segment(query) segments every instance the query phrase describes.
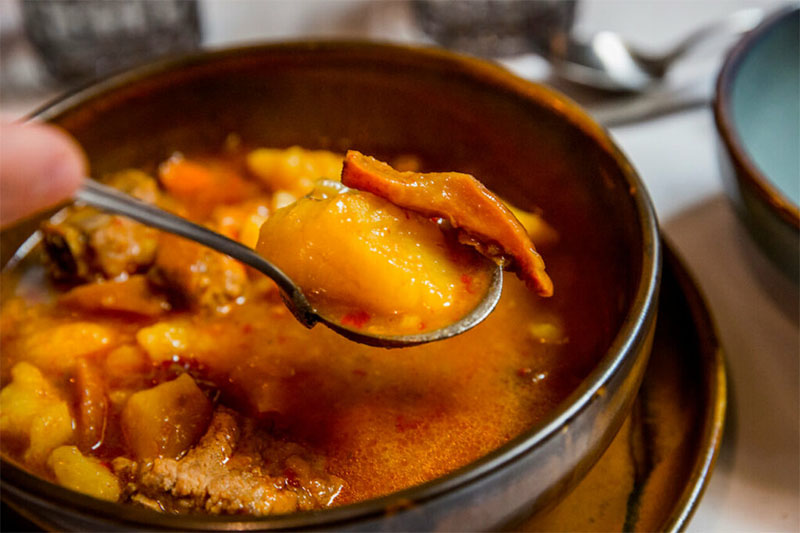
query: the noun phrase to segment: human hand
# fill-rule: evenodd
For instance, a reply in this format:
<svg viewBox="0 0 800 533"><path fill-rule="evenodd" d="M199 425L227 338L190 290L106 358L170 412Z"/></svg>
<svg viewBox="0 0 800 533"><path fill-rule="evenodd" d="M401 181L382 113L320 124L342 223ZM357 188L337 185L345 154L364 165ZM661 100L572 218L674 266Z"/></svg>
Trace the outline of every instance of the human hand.
<svg viewBox="0 0 800 533"><path fill-rule="evenodd" d="M79 186L86 173L86 158L79 146L68 134L50 125L27 123L0 124L0 226L5 226L56 204L70 197Z"/></svg>

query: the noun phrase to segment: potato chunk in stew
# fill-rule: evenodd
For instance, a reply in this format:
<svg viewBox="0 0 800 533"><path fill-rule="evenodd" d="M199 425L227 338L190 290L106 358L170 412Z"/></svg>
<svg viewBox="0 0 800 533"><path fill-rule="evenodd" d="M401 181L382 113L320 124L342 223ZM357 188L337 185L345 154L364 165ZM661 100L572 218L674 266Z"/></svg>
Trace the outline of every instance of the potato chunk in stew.
<svg viewBox="0 0 800 533"><path fill-rule="evenodd" d="M83 455L76 446L61 446L53 451L48 460L48 465L52 470L56 479L61 485L79 492L93 496L97 498L116 502L120 494L120 488L118 479L112 472L97 459Z"/></svg>
<svg viewBox="0 0 800 533"><path fill-rule="evenodd" d="M7 444L9 440L27 444L24 454L25 460L35 466L40 466L54 448L72 439L74 423L67 404L61 397L57 389L47 380L39 369L29 363L21 362L14 366L11 372L13 381L0 392L0 435Z"/></svg>
<svg viewBox="0 0 800 533"><path fill-rule="evenodd" d="M183 374L176 379L136 393L129 398L122 412L121 419L122 428L126 441L136 457L140 459L163 457L178 458L203 435L210 420L212 408L211 403L188 374Z"/></svg>

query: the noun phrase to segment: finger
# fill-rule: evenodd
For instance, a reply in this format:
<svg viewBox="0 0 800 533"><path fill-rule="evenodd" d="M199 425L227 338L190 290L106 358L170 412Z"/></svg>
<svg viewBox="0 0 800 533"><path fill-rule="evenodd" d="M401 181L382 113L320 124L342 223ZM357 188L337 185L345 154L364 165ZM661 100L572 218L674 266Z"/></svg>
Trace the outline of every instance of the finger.
<svg viewBox="0 0 800 533"><path fill-rule="evenodd" d="M0 127L0 225L6 225L54 205L70 197L80 184L82 178L86 173L86 158L77 143L63 131L45 124L5 124Z"/></svg>

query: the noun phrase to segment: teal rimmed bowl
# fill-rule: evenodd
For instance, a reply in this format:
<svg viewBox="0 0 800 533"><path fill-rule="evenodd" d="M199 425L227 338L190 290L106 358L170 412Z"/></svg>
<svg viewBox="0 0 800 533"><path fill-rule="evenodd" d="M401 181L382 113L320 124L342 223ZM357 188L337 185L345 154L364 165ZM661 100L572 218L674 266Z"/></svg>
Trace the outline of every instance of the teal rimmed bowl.
<svg viewBox="0 0 800 533"><path fill-rule="evenodd" d="M720 167L730 195L742 219L761 248L786 274L796 281L800 278L798 260L800 253L800 72L800 7L779 11L769 18L734 47L725 62L717 81L714 113L718 134L718 147Z"/></svg>

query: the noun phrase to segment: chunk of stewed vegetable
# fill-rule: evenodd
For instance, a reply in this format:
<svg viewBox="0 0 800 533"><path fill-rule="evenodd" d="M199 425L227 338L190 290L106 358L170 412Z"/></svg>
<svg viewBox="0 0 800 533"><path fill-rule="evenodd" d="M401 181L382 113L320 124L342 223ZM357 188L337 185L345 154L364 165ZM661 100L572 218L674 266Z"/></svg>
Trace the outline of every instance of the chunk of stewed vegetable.
<svg viewBox="0 0 800 533"><path fill-rule="evenodd" d="M25 462L37 465L43 464L52 450L72 439L74 423L67 402L62 399L58 392L35 366L26 362L20 362L11 369L12 381L0 393L0 434L5 438L27 441L27 448L24 454Z"/></svg>
<svg viewBox="0 0 800 533"><path fill-rule="evenodd" d="M120 495L120 489L119 482L114 474L96 458L84 456L76 446L60 446L51 453L47 462L54 475L57 482L64 487L101 499L112 501L117 501Z"/></svg>
<svg viewBox="0 0 800 533"><path fill-rule="evenodd" d="M347 189L335 183L321 181L311 194L272 214L262 227L257 251L275 263L297 283L320 312L346 326L375 333L410 334L439 328L459 320L475 307L485 293L492 269L490 263L470 248L459 243L454 233L444 231L436 221L403 209L373 194Z"/></svg>
<svg viewBox="0 0 800 533"><path fill-rule="evenodd" d="M206 430L212 414L212 404L195 382L188 374L183 374L176 379L136 393L130 396L121 414L121 421L124 437L134 456L138 459L155 458L159 457L178 458L203 435Z"/></svg>

